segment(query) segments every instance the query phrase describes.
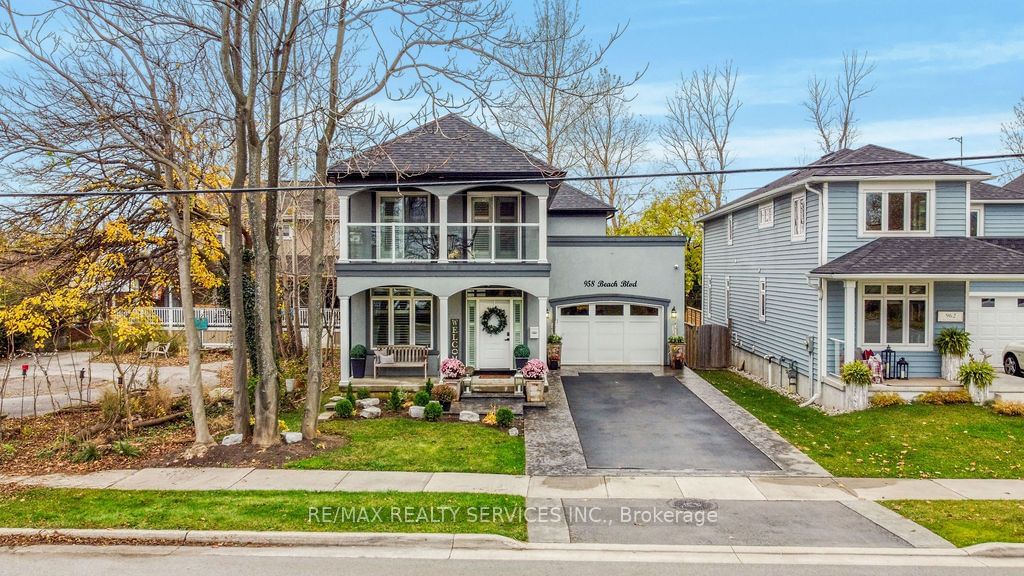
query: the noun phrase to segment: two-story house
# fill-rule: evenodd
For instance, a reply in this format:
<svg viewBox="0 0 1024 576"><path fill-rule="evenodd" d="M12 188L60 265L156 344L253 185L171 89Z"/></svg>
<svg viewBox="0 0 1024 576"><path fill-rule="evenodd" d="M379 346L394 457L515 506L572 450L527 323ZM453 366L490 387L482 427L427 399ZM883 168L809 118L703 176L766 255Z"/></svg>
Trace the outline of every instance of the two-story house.
<svg viewBox="0 0 1024 576"><path fill-rule="evenodd" d="M447 115L331 167L329 177L338 187L337 275L341 317L342 383L350 380L347 356L350 346L420 345L430 350L429 370L436 375L439 359L454 356L481 371L508 371L514 367L513 347L526 344L535 358L544 358L548 333L563 336L562 364L666 364L668 335L680 333L684 303L684 238L606 236L606 222L614 208L568 184L552 180L566 174L456 115Z"/></svg>
<svg viewBox="0 0 1024 576"><path fill-rule="evenodd" d="M871 144L826 155L802 170L784 176L702 217L704 238L703 314L706 323L733 324L734 363L775 383L788 382L791 369L796 369L798 394L831 408L844 408L843 385L838 376L840 366L867 348L877 353L888 348L907 361L911 378L939 378L941 359L934 346L935 334L945 326L959 326L971 333L974 354L992 354L991 362L1000 365L1003 345L1024 335L1024 181L1018 180L1002 187L985 183L991 174L950 163L934 162L884 164L922 158Z"/></svg>

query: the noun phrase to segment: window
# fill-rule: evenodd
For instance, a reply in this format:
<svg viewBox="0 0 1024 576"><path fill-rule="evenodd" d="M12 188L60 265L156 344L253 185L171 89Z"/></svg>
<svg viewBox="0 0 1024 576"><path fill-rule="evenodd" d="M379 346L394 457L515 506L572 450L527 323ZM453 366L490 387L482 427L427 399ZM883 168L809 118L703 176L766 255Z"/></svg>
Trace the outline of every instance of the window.
<svg viewBox="0 0 1024 576"><path fill-rule="evenodd" d="M376 288L371 291L371 346L396 345L407 345L412 344L431 347L433 342L433 297L424 291L407 288Z"/></svg>
<svg viewBox="0 0 1024 576"><path fill-rule="evenodd" d="M981 298L981 307L986 308L995 308L995 298Z"/></svg>
<svg viewBox="0 0 1024 576"><path fill-rule="evenodd" d="M1020 308L1024 308L1024 298L1018 298L1017 301L1017 307Z"/></svg>
<svg viewBox="0 0 1024 576"><path fill-rule="evenodd" d="M706 311L708 318L712 318L714 314L713 307L713 276L705 276L706 296L706 302L707 304Z"/></svg>
<svg viewBox="0 0 1024 576"><path fill-rule="evenodd" d="M585 304L579 305L562 307L560 310L560 316L589 316L589 305Z"/></svg>
<svg viewBox="0 0 1024 576"><path fill-rule="evenodd" d="M638 305L630 305L630 316L657 316L659 311L657 307L652 306Z"/></svg>
<svg viewBox="0 0 1024 576"><path fill-rule="evenodd" d="M887 190L870 188L862 195L861 214L861 232L870 235L892 233L927 234L930 230L930 190Z"/></svg>
<svg viewBox="0 0 1024 576"><path fill-rule="evenodd" d="M766 322L767 303L767 299L766 278L759 278L759 303L758 307L759 315L759 320L762 322Z"/></svg>
<svg viewBox="0 0 1024 576"><path fill-rule="evenodd" d="M883 346L892 345L927 345L929 338L929 286L925 284L865 284L862 289L861 298L861 331L863 343L867 345Z"/></svg>
<svg viewBox="0 0 1024 576"><path fill-rule="evenodd" d="M725 296L724 300L725 308L725 317L727 321L730 317L730 309L731 287L731 279L728 275L725 279Z"/></svg>
<svg viewBox="0 0 1024 576"><path fill-rule="evenodd" d="M595 307L595 316L624 316L624 309L623 305L603 304L597 304Z"/></svg>
<svg viewBox="0 0 1024 576"><path fill-rule="evenodd" d="M774 201L769 201L759 205L758 210L758 228L768 228L774 225Z"/></svg>
<svg viewBox="0 0 1024 576"><path fill-rule="evenodd" d="M970 212L970 221L969 236L974 237L983 236L983 218L981 208L972 208Z"/></svg>
<svg viewBox="0 0 1024 576"><path fill-rule="evenodd" d="M293 229L291 224L282 224L278 229L278 237L283 240L291 240L293 237Z"/></svg>
<svg viewBox="0 0 1024 576"><path fill-rule="evenodd" d="M806 239L806 191L792 194L791 201L791 239L795 241L801 241Z"/></svg>
<svg viewBox="0 0 1024 576"><path fill-rule="evenodd" d="M727 237L727 243L729 246L733 245L734 235L734 216L731 212L727 217L727 227L726 231Z"/></svg>

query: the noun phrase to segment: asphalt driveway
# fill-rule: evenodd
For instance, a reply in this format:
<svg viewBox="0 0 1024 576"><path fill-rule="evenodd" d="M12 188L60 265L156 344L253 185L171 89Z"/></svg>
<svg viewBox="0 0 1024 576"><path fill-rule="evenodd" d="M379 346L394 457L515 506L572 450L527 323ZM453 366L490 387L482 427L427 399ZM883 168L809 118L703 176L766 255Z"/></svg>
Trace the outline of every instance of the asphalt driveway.
<svg viewBox="0 0 1024 576"><path fill-rule="evenodd" d="M673 376L658 376L648 373L581 373L577 376L562 376L562 384L589 469L619 469L722 472L764 472L781 470L776 464Z"/></svg>

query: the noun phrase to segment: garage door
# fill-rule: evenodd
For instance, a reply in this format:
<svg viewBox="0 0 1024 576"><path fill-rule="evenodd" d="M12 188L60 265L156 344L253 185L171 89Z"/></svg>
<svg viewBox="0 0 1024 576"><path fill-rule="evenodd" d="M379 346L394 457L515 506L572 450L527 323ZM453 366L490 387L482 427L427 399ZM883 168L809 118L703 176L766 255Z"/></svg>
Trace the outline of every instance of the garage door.
<svg viewBox="0 0 1024 576"><path fill-rule="evenodd" d="M562 338L562 363L570 365L633 364L662 365L664 360L663 307L617 302L600 302L559 307L555 330Z"/></svg>
<svg viewBox="0 0 1024 576"><path fill-rule="evenodd" d="M972 354L980 358L982 350L991 355L990 360L993 365L1000 367L1002 361L1001 356L1003 348L1010 342L1024 340L1024 293L1002 296L969 296L966 323L966 329L972 335Z"/></svg>

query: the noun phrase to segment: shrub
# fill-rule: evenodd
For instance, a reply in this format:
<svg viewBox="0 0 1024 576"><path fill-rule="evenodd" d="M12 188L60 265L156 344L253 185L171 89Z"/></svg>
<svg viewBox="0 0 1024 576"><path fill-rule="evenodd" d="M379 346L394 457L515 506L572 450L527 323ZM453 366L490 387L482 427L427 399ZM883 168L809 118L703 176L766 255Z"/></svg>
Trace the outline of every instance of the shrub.
<svg viewBox="0 0 1024 576"><path fill-rule="evenodd" d="M994 367L985 360L978 360L972 357L968 361L961 366L958 375L959 382L966 388L972 385L982 389L986 389L992 385L996 375Z"/></svg>
<svg viewBox="0 0 1024 576"><path fill-rule="evenodd" d="M431 399L431 394L425 390L421 390L416 393L413 400L413 404L416 406L427 406Z"/></svg>
<svg viewBox="0 0 1024 576"><path fill-rule="evenodd" d="M915 403L934 405L963 404L968 403L972 401L969 393L964 388L952 391L930 391L922 394L914 399Z"/></svg>
<svg viewBox="0 0 1024 576"><path fill-rule="evenodd" d="M335 411L338 416L342 418L350 418L352 415L354 407L354 404L346 398L344 398L336 402Z"/></svg>
<svg viewBox="0 0 1024 576"><path fill-rule="evenodd" d="M668 343L673 344L682 344L686 342L684 336L679 335L675 335L668 338Z"/></svg>
<svg viewBox="0 0 1024 576"><path fill-rule="evenodd" d="M346 392L345 396L348 401L354 406L356 402L356 397L354 392L352 386L351 382L349 382L346 388Z"/></svg>
<svg viewBox="0 0 1024 576"><path fill-rule="evenodd" d="M512 410L506 407L502 407L497 410L496 415L496 419L497 425L503 428L507 428L511 426L514 420L514 414Z"/></svg>
<svg viewBox="0 0 1024 576"><path fill-rule="evenodd" d="M350 349L350 359L364 359L367 355L368 352L366 347L361 344L357 344Z"/></svg>
<svg viewBox="0 0 1024 576"><path fill-rule="evenodd" d="M456 394L454 387L447 385L440 385L433 388L431 395L433 399L441 403L442 404L449 403L455 400Z"/></svg>
<svg viewBox="0 0 1024 576"><path fill-rule="evenodd" d="M872 395L869 400L871 406L877 408L906 405L907 403L898 393L892 392L880 392Z"/></svg>
<svg viewBox="0 0 1024 576"><path fill-rule="evenodd" d="M966 356L970 348L970 337L969 333L962 329L957 327L948 327L941 330L935 339L935 345L940 354L958 357Z"/></svg>
<svg viewBox="0 0 1024 576"><path fill-rule="evenodd" d="M546 365L540 359L530 359L524 366L522 370L523 376L528 379L537 379L542 378L547 371Z"/></svg>
<svg viewBox="0 0 1024 576"><path fill-rule="evenodd" d="M404 400L404 398L399 388L395 387L391 391L388 397L387 404L388 409L396 412L401 410Z"/></svg>
<svg viewBox="0 0 1024 576"><path fill-rule="evenodd" d="M872 375L871 370L866 363L858 361L852 361L843 365L840 371L840 376L844 383L854 386L870 386L872 379Z"/></svg>
<svg viewBox="0 0 1024 576"><path fill-rule="evenodd" d="M440 369L441 377L454 379L464 377L466 373L466 369L464 364L456 358L446 358L441 362Z"/></svg>
<svg viewBox="0 0 1024 576"><path fill-rule="evenodd" d="M9 443L0 444L0 462L6 462L12 460L16 455L16 450L14 445Z"/></svg>
<svg viewBox="0 0 1024 576"><path fill-rule="evenodd" d="M1024 417L1024 402L1014 401L1006 401L1001 399L994 402L992 406L993 410L997 413L1006 416Z"/></svg>
<svg viewBox="0 0 1024 576"><path fill-rule="evenodd" d="M73 454L71 458L72 462L79 463L83 463L92 462L98 460L101 456L97 446L91 443L85 443L80 447L78 451Z"/></svg>
<svg viewBox="0 0 1024 576"><path fill-rule="evenodd" d="M528 346L524 344L519 344L514 347L513 353L514 357L519 359L528 358L531 352Z"/></svg>
<svg viewBox="0 0 1024 576"><path fill-rule="evenodd" d="M437 401L431 401L425 406L424 413L424 419L428 421L434 422L439 420L443 414L443 408Z"/></svg>
<svg viewBox="0 0 1024 576"><path fill-rule="evenodd" d="M371 395L369 388L365 387L360 387L357 392L358 399L368 399Z"/></svg>
<svg viewBox="0 0 1024 576"><path fill-rule="evenodd" d="M122 417L125 413L125 407L123 397L114 387L109 387L104 389L99 398L99 406L103 419L107 422L112 422Z"/></svg>
<svg viewBox="0 0 1024 576"><path fill-rule="evenodd" d="M127 440L120 440L114 442L112 445L112 451L117 454L126 457L133 458L139 456L141 452L138 447L137 447Z"/></svg>
<svg viewBox="0 0 1024 576"><path fill-rule="evenodd" d="M485 425L492 426L497 425L496 409L492 404L491 410L479 421Z"/></svg>
<svg viewBox="0 0 1024 576"><path fill-rule="evenodd" d="M426 383L425 381L424 387L425 391L429 394L431 394L433 390L434 386L434 384L431 378L427 378Z"/></svg>
<svg viewBox="0 0 1024 576"><path fill-rule="evenodd" d="M562 344L562 337L557 334L553 333L548 335L548 339L547 340L548 344Z"/></svg>
<svg viewBox="0 0 1024 576"><path fill-rule="evenodd" d="M160 417L168 414L173 404L173 398L170 392L157 384L150 386L141 398L140 411L145 417Z"/></svg>

